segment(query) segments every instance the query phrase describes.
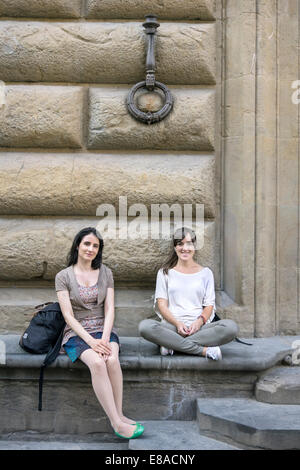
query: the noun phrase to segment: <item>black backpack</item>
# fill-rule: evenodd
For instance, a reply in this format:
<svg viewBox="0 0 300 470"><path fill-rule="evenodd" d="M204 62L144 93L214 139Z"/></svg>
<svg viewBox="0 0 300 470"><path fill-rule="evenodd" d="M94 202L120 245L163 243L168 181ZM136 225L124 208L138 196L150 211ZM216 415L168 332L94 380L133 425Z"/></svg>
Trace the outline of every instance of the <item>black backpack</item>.
<svg viewBox="0 0 300 470"><path fill-rule="evenodd" d="M66 324L58 302L49 302L35 307L37 311L32 318L28 327L20 338L19 345L26 351L33 354L47 354L41 366L39 382L39 399L38 410L42 411L42 393L44 369L56 359L60 350L63 336L64 328Z"/></svg>

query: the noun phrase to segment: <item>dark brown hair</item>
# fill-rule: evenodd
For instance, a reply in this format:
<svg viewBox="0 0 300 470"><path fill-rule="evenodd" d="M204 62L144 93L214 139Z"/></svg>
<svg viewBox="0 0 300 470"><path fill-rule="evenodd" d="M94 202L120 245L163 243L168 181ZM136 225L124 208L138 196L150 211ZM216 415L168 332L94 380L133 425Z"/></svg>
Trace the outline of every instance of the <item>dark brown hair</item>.
<svg viewBox="0 0 300 470"><path fill-rule="evenodd" d="M174 249L189 233L191 237L191 240L195 247L196 241L196 235L194 231L188 228L184 227L181 228L177 229L174 233L172 241L172 245L169 256L168 257L164 263L162 267L164 273L167 274L169 269L171 269L177 264L178 258L176 251Z"/></svg>
<svg viewBox="0 0 300 470"><path fill-rule="evenodd" d="M91 234L91 233L97 237L99 241L99 249L97 255L93 260L91 265L93 269L99 269L102 263L102 254L104 243L101 234L93 227L86 227L79 232L75 237L72 244L70 251L67 258L67 266L70 266L76 264L78 259L78 247L85 236Z"/></svg>

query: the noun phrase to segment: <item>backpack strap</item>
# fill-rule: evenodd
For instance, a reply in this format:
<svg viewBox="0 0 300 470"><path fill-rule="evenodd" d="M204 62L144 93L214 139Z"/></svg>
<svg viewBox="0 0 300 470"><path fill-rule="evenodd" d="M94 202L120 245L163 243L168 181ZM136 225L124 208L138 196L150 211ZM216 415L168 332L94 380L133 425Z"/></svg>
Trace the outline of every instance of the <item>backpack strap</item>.
<svg viewBox="0 0 300 470"><path fill-rule="evenodd" d="M39 386L39 397L38 410L41 411L42 409L42 399L43 385L44 371L46 367L55 361L59 354L63 337L64 329L64 327L63 327L57 340L54 346L50 349L45 358L40 369Z"/></svg>
<svg viewBox="0 0 300 470"><path fill-rule="evenodd" d="M251 346L254 344L252 343L248 343L239 339L237 336L235 339L236 342L247 345Z"/></svg>

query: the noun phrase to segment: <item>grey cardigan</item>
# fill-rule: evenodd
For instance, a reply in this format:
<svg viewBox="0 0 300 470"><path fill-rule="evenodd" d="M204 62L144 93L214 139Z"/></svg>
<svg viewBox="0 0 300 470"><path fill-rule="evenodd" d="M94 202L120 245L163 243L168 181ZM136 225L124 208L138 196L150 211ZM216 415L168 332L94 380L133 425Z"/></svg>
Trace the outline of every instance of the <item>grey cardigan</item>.
<svg viewBox="0 0 300 470"><path fill-rule="evenodd" d="M104 303L107 292L107 288L114 287L113 275L110 269L106 266L103 263L100 268L98 280L98 297L97 306L93 308L85 304L82 300L80 296L77 280L74 271L73 266L70 266L60 271L55 278L55 287L56 291L69 291L70 300L73 309L74 317L78 320L85 319L89 317L93 317L104 318Z"/></svg>

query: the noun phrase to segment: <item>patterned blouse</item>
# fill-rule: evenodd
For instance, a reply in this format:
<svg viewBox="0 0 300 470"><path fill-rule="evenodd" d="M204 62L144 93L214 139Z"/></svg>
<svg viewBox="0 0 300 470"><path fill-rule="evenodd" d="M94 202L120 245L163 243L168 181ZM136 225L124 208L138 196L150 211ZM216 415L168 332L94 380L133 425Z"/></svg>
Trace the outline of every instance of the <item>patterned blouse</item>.
<svg viewBox="0 0 300 470"><path fill-rule="evenodd" d="M97 305L98 291L98 287L97 283L93 286L89 287L81 285L77 283L81 299L87 306L93 307ZM89 333L93 333L103 331L103 319L95 316L89 316L89 317L81 319L80 322L83 328ZM71 328L66 325L66 326L62 343L63 346L67 342L70 337L74 336L73 330L67 331Z"/></svg>
<svg viewBox="0 0 300 470"><path fill-rule="evenodd" d="M92 286L88 287L80 285L75 277L73 267L69 267L59 272L56 276L55 282L56 286L56 291L65 290L69 291L74 316L88 333L102 332L104 328L104 303L108 287L113 287L113 279L112 274L109 268L102 264L100 269L98 282ZM62 347L72 336L76 336L76 334L67 324L64 330L64 334L62 342ZM113 327L112 332L117 333ZM64 352L63 347L60 352Z"/></svg>

